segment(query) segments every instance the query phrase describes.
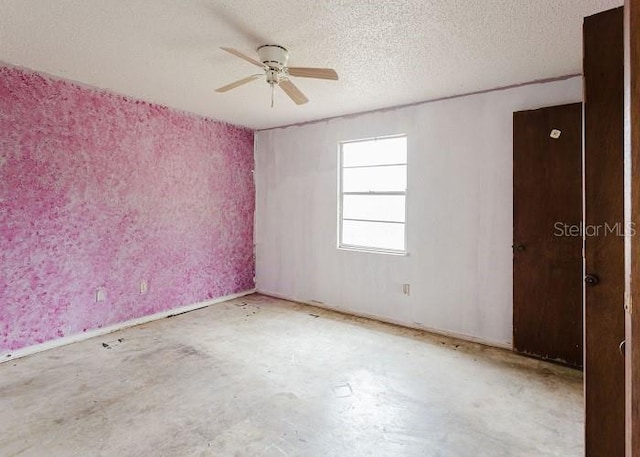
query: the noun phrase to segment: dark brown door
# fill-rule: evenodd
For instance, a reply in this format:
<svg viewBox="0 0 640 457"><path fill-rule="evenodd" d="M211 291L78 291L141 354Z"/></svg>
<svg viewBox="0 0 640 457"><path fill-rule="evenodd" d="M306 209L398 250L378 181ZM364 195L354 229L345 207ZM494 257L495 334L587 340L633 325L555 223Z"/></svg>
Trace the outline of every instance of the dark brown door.
<svg viewBox="0 0 640 457"><path fill-rule="evenodd" d="M625 47L627 47L625 66L627 70L626 89L628 93L625 121L626 130L625 173L628 180L625 187L625 198L630 202L627 222L632 223L627 227L636 229L636 235L627 237L626 264L627 268L626 283L626 295L627 303L625 344L626 362L626 425L627 457L640 457L640 283L640 222L640 0L627 0L625 7Z"/></svg>
<svg viewBox="0 0 640 457"><path fill-rule="evenodd" d="M583 359L582 342L582 272L582 239L580 229L582 217L582 104L578 103L514 113L513 123L514 139L514 306L513 325L515 351L581 368Z"/></svg>
<svg viewBox="0 0 640 457"><path fill-rule="evenodd" d="M624 338L624 283L623 137L624 88L623 9L619 8L588 17L584 22L584 56L585 100L584 126L585 130L584 148L585 152L585 268L586 274L585 307L586 457L623 457L625 437L624 360L619 347Z"/></svg>

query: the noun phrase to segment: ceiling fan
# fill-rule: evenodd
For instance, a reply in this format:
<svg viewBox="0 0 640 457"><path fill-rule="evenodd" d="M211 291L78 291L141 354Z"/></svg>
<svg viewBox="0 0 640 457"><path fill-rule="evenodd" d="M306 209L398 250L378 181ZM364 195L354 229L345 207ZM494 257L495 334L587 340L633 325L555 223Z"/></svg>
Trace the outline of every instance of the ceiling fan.
<svg viewBox="0 0 640 457"><path fill-rule="evenodd" d="M255 74L216 89L216 92L223 93L263 77L271 87L271 107L273 107L273 101L275 86L279 86L298 106L310 101L291 81L290 76L331 80L338 80L338 76L335 70L327 68L295 67L288 67L289 51L280 45L262 45L257 50L259 61L233 48L222 47L221 49L263 69L264 73Z"/></svg>

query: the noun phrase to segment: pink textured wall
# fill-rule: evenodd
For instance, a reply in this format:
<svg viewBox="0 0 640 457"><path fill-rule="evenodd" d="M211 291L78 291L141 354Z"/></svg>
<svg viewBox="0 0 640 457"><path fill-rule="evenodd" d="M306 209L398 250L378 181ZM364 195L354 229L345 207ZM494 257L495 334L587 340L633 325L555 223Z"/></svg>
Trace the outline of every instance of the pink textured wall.
<svg viewBox="0 0 640 457"><path fill-rule="evenodd" d="M3 65L0 69L0 353L181 306L254 288L253 229L254 198L253 169L253 131L92 89ZM106 302L95 302L96 288L106 288ZM139 281L148 280L148 294L139 294Z"/></svg>

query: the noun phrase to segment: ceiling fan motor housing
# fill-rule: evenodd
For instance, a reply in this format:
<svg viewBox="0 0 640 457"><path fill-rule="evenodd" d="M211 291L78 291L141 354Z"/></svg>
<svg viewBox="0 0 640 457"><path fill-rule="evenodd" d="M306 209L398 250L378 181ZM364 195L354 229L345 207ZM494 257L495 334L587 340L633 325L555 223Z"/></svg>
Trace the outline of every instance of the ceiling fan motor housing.
<svg viewBox="0 0 640 457"><path fill-rule="evenodd" d="M287 49L278 45L263 45L258 48L257 52L261 61L270 68L280 70L287 66L289 54Z"/></svg>

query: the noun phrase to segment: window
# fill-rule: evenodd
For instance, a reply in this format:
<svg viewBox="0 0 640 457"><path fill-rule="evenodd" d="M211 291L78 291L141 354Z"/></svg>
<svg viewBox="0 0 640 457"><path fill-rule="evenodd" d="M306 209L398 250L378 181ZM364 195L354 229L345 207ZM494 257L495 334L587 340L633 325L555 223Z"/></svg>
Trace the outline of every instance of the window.
<svg viewBox="0 0 640 457"><path fill-rule="evenodd" d="M395 136L340 143L339 238L338 248L394 253L406 253L405 235L407 170L407 136Z"/></svg>

